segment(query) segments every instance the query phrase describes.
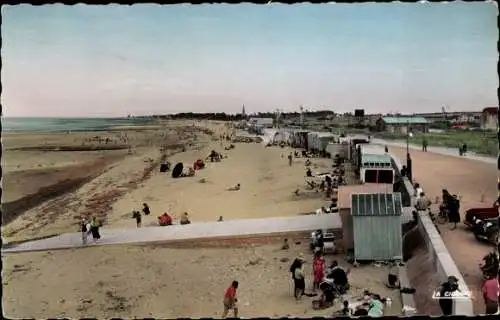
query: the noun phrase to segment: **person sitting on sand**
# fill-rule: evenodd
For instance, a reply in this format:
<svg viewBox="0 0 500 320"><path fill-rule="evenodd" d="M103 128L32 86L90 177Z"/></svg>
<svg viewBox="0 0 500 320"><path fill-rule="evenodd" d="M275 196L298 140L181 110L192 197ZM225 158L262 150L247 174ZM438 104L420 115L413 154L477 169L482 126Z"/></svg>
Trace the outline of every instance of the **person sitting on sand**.
<svg viewBox="0 0 500 320"><path fill-rule="evenodd" d="M374 294L368 308L367 316L372 317L382 317L384 313L384 303L381 298L378 294Z"/></svg>
<svg viewBox="0 0 500 320"><path fill-rule="evenodd" d="M165 212L163 215L158 217L159 222L160 226L167 226L172 225L172 217Z"/></svg>
<svg viewBox="0 0 500 320"><path fill-rule="evenodd" d="M181 217L180 224L182 225L189 224L191 223L189 219L188 213L186 212L184 212Z"/></svg>
<svg viewBox="0 0 500 320"><path fill-rule="evenodd" d="M218 220L216 221L218 222L222 222L223 220L223 216L219 216Z"/></svg>
<svg viewBox="0 0 500 320"><path fill-rule="evenodd" d="M312 177L312 172L310 168L308 167L306 171L306 177Z"/></svg>
<svg viewBox="0 0 500 320"><path fill-rule="evenodd" d="M288 242L288 238L285 238L283 242L283 244L281 248L281 250L288 250L290 247Z"/></svg>
<svg viewBox="0 0 500 320"><path fill-rule="evenodd" d="M337 312L337 313L333 315L335 316L339 315L344 316L352 316L354 312L354 310L349 306L349 302L348 300L344 300L343 303L343 308Z"/></svg>
<svg viewBox="0 0 500 320"><path fill-rule="evenodd" d="M227 188L227 191L238 191L242 188L241 187L239 183L235 185L235 186Z"/></svg>

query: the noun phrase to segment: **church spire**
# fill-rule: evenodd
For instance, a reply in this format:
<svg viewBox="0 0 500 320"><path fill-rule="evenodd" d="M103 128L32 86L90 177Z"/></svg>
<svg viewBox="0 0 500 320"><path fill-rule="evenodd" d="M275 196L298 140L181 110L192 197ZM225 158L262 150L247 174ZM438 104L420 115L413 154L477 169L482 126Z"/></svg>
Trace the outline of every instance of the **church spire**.
<svg viewBox="0 0 500 320"><path fill-rule="evenodd" d="M243 104L241 115L244 120L246 118L245 105Z"/></svg>

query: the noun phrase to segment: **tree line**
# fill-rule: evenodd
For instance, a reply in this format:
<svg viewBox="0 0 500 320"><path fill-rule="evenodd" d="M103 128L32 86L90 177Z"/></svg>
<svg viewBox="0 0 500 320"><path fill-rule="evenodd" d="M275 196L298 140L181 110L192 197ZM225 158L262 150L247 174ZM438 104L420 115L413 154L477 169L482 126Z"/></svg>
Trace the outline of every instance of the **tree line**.
<svg viewBox="0 0 500 320"><path fill-rule="evenodd" d="M250 118L275 118L277 113L271 112L261 112L249 114L244 117L242 114L231 114L222 112L220 113L203 113L185 112L183 113L170 114L162 115L154 115L151 117L158 119L173 119L177 120L182 119L207 120L232 121L237 121ZM306 117L314 117L320 119L325 119L336 115L335 112L327 110L323 110L319 111L304 111L303 115ZM283 119L294 119L300 117L300 112L282 112L279 116Z"/></svg>

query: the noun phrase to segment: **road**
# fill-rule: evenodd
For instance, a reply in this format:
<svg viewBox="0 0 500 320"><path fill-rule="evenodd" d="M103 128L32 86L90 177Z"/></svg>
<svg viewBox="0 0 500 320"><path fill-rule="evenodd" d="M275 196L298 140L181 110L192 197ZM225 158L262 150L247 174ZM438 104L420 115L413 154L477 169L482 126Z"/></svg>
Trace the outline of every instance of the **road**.
<svg viewBox="0 0 500 320"><path fill-rule="evenodd" d="M466 159L478 161L486 163L495 164L497 163L497 159L494 157L490 157L482 155L477 154L473 152L469 152L464 156L460 156L457 149L441 147L435 147L427 146L428 153L432 153ZM399 141L391 141L373 138L371 142L375 144L385 145L395 147L406 148L406 143ZM419 145L409 144L409 148L413 150L420 150L423 148ZM405 160L405 157L402 157L401 160Z"/></svg>

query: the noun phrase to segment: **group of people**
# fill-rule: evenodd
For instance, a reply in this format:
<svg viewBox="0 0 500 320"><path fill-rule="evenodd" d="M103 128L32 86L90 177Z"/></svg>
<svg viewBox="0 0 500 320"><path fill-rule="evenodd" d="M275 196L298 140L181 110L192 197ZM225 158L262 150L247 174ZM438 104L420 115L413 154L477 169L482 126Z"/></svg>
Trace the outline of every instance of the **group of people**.
<svg viewBox="0 0 500 320"><path fill-rule="evenodd" d="M168 226L173 224L173 218L166 212L165 211L162 215L158 216L158 222L160 226ZM138 210L134 210L132 213L132 218L136 220L137 229L138 227L139 229L142 225L142 214ZM184 212L181 216L180 223L181 225L190 224L191 222L189 218L188 212ZM142 211L143 215L147 216L151 214L151 210L148 204L143 202L143 206Z"/></svg>
<svg viewBox="0 0 500 320"><path fill-rule="evenodd" d="M344 294L349 290L348 272L338 265L338 263L335 259L328 268L327 266L322 251L316 250L313 261L313 293L318 290L322 291L320 298L318 301L321 307L327 307L332 305L336 296ZM305 274L304 269L305 259L303 254L301 253L293 262L289 270L291 273L294 286L294 295L295 299L300 300L305 294ZM325 285L321 286L323 282Z"/></svg>
<svg viewBox="0 0 500 320"><path fill-rule="evenodd" d="M460 221L460 201L457 195L451 195L446 189L442 189L442 201L439 210L439 215L449 222L453 224L451 229L453 230L457 228L457 225ZM414 185L416 191L417 197L415 208L420 211L428 211L431 205L431 201L426 195L418 183Z"/></svg>
<svg viewBox="0 0 500 320"><path fill-rule="evenodd" d="M96 243L101 237L101 236L99 232L99 228L102 226L102 222L95 216L93 216L89 222L87 218L82 218L81 222L80 223L80 230L82 238L82 244L87 244L88 237L91 233L94 243Z"/></svg>
<svg viewBox="0 0 500 320"><path fill-rule="evenodd" d="M457 195L451 195L446 189L442 189L442 203L440 207L440 211L441 215L446 215L447 221L453 224L452 230L456 229L457 225L460 221L460 202Z"/></svg>

